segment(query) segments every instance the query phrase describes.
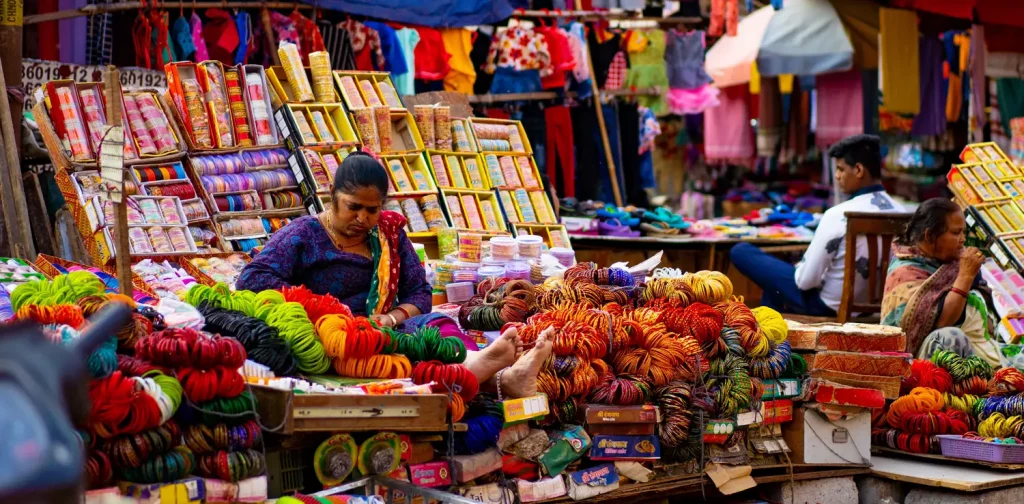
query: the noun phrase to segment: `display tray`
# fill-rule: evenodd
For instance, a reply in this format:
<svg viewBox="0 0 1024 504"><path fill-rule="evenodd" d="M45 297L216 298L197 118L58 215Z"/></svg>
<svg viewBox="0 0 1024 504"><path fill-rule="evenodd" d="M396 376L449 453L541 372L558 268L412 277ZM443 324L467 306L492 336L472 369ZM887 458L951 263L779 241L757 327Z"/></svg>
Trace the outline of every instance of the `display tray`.
<svg viewBox="0 0 1024 504"><path fill-rule="evenodd" d="M450 428L446 421L448 397L440 394L418 395L344 395L322 394L296 394L289 390L284 390L253 384L252 391L257 402L257 410L262 422L269 427L282 426L275 433L288 435L299 432L351 432L374 431L423 432L446 432Z"/></svg>

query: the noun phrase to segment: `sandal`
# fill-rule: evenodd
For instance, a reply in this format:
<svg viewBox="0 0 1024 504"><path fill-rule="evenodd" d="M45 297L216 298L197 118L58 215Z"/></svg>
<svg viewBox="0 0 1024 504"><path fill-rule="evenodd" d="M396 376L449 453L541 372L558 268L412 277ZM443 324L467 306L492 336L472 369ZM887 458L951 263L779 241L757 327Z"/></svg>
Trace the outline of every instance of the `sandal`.
<svg viewBox="0 0 1024 504"><path fill-rule="evenodd" d="M640 231L634 231L628 226L624 226L616 219L612 219L608 221L602 221L599 225L600 235L604 236L627 237L640 237Z"/></svg>
<svg viewBox="0 0 1024 504"><path fill-rule="evenodd" d="M644 223L640 224L640 228L649 236L679 236L680 230L672 227L667 223L661 221L657 221L652 223Z"/></svg>

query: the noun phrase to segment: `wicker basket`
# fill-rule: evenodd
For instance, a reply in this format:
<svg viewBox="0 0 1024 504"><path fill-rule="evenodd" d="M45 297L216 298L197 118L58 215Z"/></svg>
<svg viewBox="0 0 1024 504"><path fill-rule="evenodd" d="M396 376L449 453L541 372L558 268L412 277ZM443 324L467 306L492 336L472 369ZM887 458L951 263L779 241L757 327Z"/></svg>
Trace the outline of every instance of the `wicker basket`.
<svg viewBox="0 0 1024 504"><path fill-rule="evenodd" d="M896 377L908 376L910 371L910 360L914 357L907 353L873 353L830 351L822 351L817 353L813 369L844 372L865 375Z"/></svg>
<svg viewBox="0 0 1024 504"><path fill-rule="evenodd" d="M838 371L815 369L810 373L813 378L819 378L847 386L873 389L881 391L886 399L895 399L899 397L902 378L898 377L877 376L857 374ZM817 365L817 358L814 363Z"/></svg>
<svg viewBox="0 0 1024 504"><path fill-rule="evenodd" d="M999 464L1024 464L1024 445L1014 444L1005 444L972 439L966 439L959 435L938 435L942 456L961 459L975 460Z"/></svg>

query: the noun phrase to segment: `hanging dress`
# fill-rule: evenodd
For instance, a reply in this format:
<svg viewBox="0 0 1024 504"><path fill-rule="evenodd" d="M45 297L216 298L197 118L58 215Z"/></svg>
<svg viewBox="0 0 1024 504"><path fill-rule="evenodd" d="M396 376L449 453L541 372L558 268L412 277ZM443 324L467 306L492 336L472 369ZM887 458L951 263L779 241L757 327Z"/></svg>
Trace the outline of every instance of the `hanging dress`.
<svg viewBox="0 0 1024 504"><path fill-rule="evenodd" d="M704 31L695 31L684 33L673 29L666 33L665 63L670 89L667 96L669 110L675 114L696 114L718 104L718 89L710 85L711 79L704 69Z"/></svg>
<svg viewBox="0 0 1024 504"><path fill-rule="evenodd" d="M665 51L665 32L661 30L651 30L643 33L647 40L646 48L630 55L630 62L631 66L627 74L626 86L640 90L648 88L657 87L667 91L669 82L666 70ZM656 115L661 115L668 112L668 106L662 93L655 96L638 96L637 100L640 105L649 109Z"/></svg>

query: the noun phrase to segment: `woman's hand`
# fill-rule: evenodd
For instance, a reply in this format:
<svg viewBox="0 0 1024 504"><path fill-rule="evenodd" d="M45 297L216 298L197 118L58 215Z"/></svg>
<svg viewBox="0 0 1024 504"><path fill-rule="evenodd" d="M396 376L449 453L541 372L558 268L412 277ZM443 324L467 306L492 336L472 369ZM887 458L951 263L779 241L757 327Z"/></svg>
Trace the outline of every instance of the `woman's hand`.
<svg viewBox="0 0 1024 504"><path fill-rule="evenodd" d="M374 322L380 327L387 327L392 328L395 324L395 319L388 314L380 314L369 317Z"/></svg>
<svg viewBox="0 0 1024 504"><path fill-rule="evenodd" d="M972 282L978 273L985 260L984 256L976 247L969 247L962 250L960 257L960 268L959 275L965 278L970 278Z"/></svg>

